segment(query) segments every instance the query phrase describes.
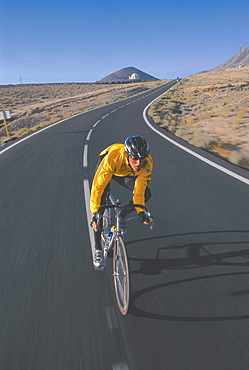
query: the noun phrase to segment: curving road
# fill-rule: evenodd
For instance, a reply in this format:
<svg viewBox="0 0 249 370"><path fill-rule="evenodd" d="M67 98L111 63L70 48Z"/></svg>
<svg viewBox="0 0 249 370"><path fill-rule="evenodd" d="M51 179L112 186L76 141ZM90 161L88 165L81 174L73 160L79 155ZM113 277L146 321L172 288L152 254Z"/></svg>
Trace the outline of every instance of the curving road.
<svg viewBox="0 0 249 370"><path fill-rule="evenodd" d="M165 138L166 132L154 126L144 112L150 102L169 88L171 83L149 92L72 117L4 148L0 153L1 222L0 311L0 370L49 370L114 369L145 370L155 369L180 370L247 369L249 365L249 228L248 222L249 196L249 173L167 134L168 139L176 140L178 146ZM126 241L130 264L132 289L130 313L122 318L115 306L110 265L105 272L96 272L92 265L92 245L88 225L88 189L100 149L114 142L123 142L126 137L133 134L140 134L148 139L155 164L154 175L150 185L154 196L148 204L154 215L156 224L152 232L137 220L128 225ZM113 187L124 203L130 196L129 191Z"/></svg>

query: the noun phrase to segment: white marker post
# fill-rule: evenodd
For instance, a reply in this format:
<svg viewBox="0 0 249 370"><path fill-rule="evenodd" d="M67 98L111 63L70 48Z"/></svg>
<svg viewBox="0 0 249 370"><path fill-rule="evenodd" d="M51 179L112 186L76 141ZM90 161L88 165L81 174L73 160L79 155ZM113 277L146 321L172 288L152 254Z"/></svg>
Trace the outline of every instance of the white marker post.
<svg viewBox="0 0 249 370"><path fill-rule="evenodd" d="M4 121L5 129L6 129L6 133L7 137L11 137L10 136L7 124L8 124L7 119L10 119L10 112L8 111L4 111L0 112L0 119Z"/></svg>

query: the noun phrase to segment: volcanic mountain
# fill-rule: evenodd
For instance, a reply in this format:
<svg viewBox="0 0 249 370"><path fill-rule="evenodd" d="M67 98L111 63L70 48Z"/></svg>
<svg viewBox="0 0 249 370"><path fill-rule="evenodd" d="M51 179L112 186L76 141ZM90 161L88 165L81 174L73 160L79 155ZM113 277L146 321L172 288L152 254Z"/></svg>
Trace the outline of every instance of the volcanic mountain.
<svg viewBox="0 0 249 370"><path fill-rule="evenodd" d="M240 68L245 66L249 66L249 47L247 47L245 48L223 63L212 69L211 69L208 71L207 72L219 71L236 68Z"/></svg>
<svg viewBox="0 0 249 370"><path fill-rule="evenodd" d="M132 67L126 67L110 74L98 81L96 82L101 83L119 83L123 82L142 81L159 80L159 79L148 74L136 68Z"/></svg>

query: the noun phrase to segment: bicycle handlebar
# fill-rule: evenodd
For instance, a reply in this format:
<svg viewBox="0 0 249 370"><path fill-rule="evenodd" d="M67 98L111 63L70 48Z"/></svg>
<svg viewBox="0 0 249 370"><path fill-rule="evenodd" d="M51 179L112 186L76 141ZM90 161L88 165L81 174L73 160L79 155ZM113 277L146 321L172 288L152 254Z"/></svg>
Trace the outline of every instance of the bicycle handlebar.
<svg viewBox="0 0 249 370"><path fill-rule="evenodd" d="M148 209L143 205L139 204L134 204L130 203L125 205L118 203L114 203L116 204L110 204L102 205L98 208L98 212L101 213L104 209L111 208L116 208L125 209L126 207L133 208L142 208L146 213L150 213Z"/></svg>
<svg viewBox="0 0 249 370"><path fill-rule="evenodd" d="M98 212L100 215L103 210L104 212L104 209L113 208L119 208L122 210L126 208L126 207L133 208L140 208L144 210L147 215L147 216L149 219L149 225L151 229L155 226L154 225L153 218L151 213L144 205L138 204L133 204L131 203L124 205L120 203L116 203L114 204L110 204L102 205L98 208Z"/></svg>

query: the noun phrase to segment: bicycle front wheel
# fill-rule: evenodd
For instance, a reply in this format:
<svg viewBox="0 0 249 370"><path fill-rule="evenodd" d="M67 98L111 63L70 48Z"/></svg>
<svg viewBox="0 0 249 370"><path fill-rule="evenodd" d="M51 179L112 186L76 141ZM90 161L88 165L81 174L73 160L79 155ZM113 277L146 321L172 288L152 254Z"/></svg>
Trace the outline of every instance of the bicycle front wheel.
<svg viewBox="0 0 249 370"><path fill-rule="evenodd" d="M129 306L130 290L130 282L129 269L128 260L124 243L123 238L119 237L114 243L113 260L113 273L115 293L118 306L119 309L122 314L125 315L127 314Z"/></svg>

